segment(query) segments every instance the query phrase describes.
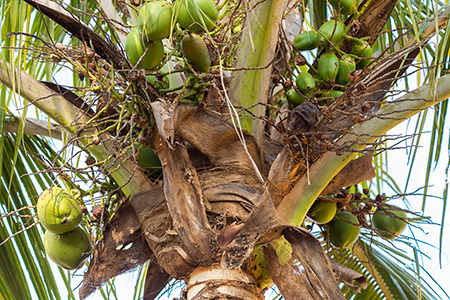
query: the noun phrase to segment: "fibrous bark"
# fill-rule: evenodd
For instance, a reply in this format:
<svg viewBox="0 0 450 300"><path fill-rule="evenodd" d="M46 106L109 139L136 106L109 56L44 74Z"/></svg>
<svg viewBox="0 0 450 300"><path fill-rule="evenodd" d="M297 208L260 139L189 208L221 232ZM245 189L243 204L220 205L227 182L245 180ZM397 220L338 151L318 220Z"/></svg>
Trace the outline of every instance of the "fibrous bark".
<svg viewBox="0 0 450 300"><path fill-rule="evenodd" d="M156 262L153 254L142 235L141 226L134 211L129 202L124 202L119 208L112 219L108 223L103 233L103 237L96 246L92 256L90 259L90 264L88 269L84 275L83 282L79 292L80 299L84 299L105 283L111 278L135 268L150 260L151 264Z"/></svg>

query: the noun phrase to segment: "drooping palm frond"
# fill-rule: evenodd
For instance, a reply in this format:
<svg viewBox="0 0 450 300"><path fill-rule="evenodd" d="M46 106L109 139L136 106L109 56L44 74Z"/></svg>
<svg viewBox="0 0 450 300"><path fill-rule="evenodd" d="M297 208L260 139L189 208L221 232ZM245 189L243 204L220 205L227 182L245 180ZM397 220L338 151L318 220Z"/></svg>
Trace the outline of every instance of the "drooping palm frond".
<svg viewBox="0 0 450 300"><path fill-rule="evenodd" d="M371 274L361 263L357 258L353 256L349 250L344 250L338 254L333 256L338 262L354 270L363 275L367 278L367 288L362 290L361 293L359 293L349 288L344 285L342 287L343 292L347 299L380 299L384 297L389 298L383 293L383 289L380 286L380 282L377 282L375 278Z"/></svg>
<svg viewBox="0 0 450 300"><path fill-rule="evenodd" d="M367 288L356 289L342 284L341 288L346 298L355 300L372 299L385 299L389 300L408 299L447 299L449 296L444 289L421 265L416 263L417 257L420 252L418 245L424 243L410 238L400 238L400 240L389 241L381 239L371 230L367 228L361 230L359 238L355 244L348 249L338 249L331 247L327 242L323 241L322 246L328 250L328 254L333 259L365 276L367 280ZM319 240L323 240L323 231L313 231L313 233ZM423 220L418 220L418 225ZM421 254L426 256L426 252Z"/></svg>
<svg viewBox="0 0 450 300"><path fill-rule="evenodd" d="M49 168L62 165L62 158L46 138L24 135L24 122L20 122L16 132L5 134L3 128L11 117L24 120L29 116L38 117L42 116L37 110L33 111L27 107L27 102L15 95L15 91L0 85L0 145L0 175L1 179L0 194L1 211L0 230L1 241L0 252L2 257L0 271L0 298L5 299L61 299L61 287L56 282L64 282L69 299L74 299L69 274L61 270L54 272L44 251L41 226L36 223L35 206L40 193L58 180L52 172L48 172ZM77 43L77 39L71 39L63 29L48 18L33 9L23 1L12 0L0 2L1 34L0 41L1 51L0 56L3 60L24 70L35 78L51 81L60 68L48 58L49 48L59 43ZM91 2L87 7L78 1L71 1L78 11L86 11L85 20L89 22L95 5ZM84 83L77 81L78 86Z"/></svg>
<svg viewBox="0 0 450 300"><path fill-rule="evenodd" d="M397 248L402 243L392 245L384 241L378 239L374 239L369 235L365 235L360 238L359 245L360 249L354 251L355 254L359 252L358 256L363 253L370 261L371 266L378 272L395 299L413 299L422 297L422 299L443 299L441 295L449 298L444 289L431 279L424 279L427 277L420 274L423 272L422 266L417 269L417 254L419 250L415 248L404 250Z"/></svg>
<svg viewBox="0 0 450 300"><path fill-rule="evenodd" d="M403 78L401 88L409 90L428 82L433 82L437 78L448 73L449 50L450 45L449 36L450 25L444 18L448 16L449 6L442 1L417 1L401 0L397 5L386 25L386 33L379 36L377 46L380 51L394 51L395 47L389 50L389 45L394 44L396 37L406 33L413 39L418 40L431 33L437 33L428 45L422 48L416 60L418 65L423 69L411 76ZM394 177L390 176L389 168L395 167L395 162L391 159L388 151L376 157L377 161L377 169L376 187L380 194L389 190L395 194L405 194L411 190L420 190L423 196L422 201L422 212L431 207L431 203L427 201L430 197L431 176L438 163L442 162L443 150L450 146L444 142L447 133L448 107L448 99L434 106L432 110L421 112L409 126L408 134L410 138L404 140L400 146L405 148L409 156L408 163L408 170L404 186L400 185ZM423 159L418 153L420 147L426 152L427 158L426 169L424 173L423 186L412 186L413 180L417 183L417 174L412 170L418 161ZM447 204L447 194L445 189L442 193L442 213L440 219L434 221L440 223L440 256L442 255L443 235ZM400 39L398 44L403 45L405 39ZM418 257L422 256L418 252Z"/></svg>
<svg viewBox="0 0 450 300"><path fill-rule="evenodd" d="M34 9L23 1L3 1L0 10L3 23L1 43L2 51L0 59L27 72L34 78L49 81L61 80L61 72L63 77L63 83L79 87L90 86L89 80L84 80L73 71L71 65L58 65L58 58L51 55L59 47L63 47L69 51L73 49L82 53L84 48L82 41L71 37L64 29ZM1 250L10 252L9 259L3 259L5 276L1 276L7 281L1 283L1 292L5 291L5 299L32 299L36 298L43 299L60 299L61 295L68 294L70 299L74 299L73 286L69 273L62 270L52 273L55 269L50 269L38 230L39 226L25 230L25 236L33 234L33 239L26 239L35 241L36 245L28 244L21 240L20 251L15 247L7 247L19 243L12 239L6 242ZM17 207L27 207L31 204L25 206L23 198L28 198L25 192L33 194L32 204L36 204L37 197L42 190L51 186L51 182L40 177L45 176L51 176L50 167L57 169L62 163L63 151L55 152L54 148L47 146L37 150L29 150L29 153L22 153L21 149L27 149L30 138L24 135L24 123L18 122L17 135L1 134L0 145L6 144L6 137L13 138L13 142L8 144L8 149L0 146L0 154L12 156L12 161L18 161L22 163L6 163L8 159L2 159L4 168L9 168L11 172L15 173L16 168L26 166L29 161L33 162L33 155L41 155L47 165L32 165L27 170L37 176L30 176L35 184L36 190L30 190L25 185L31 182L24 182L22 187L15 182L21 182L22 177L15 176L11 190L17 191L18 201L23 204L5 206L5 214ZM1 93L0 104L0 132L4 133L5 124L12 118L25 121L29 116L47 119L39 110L32 111L28 107L29 103L15 94L16 90L0 85ZM63 7L97 29L98 33L103 34L104 38L109 38L116 33L103 17L94 18L98 15L102 15L95 1L88 1L88 6L78 1L70 1L70 5L63 4ZM1 233L2 240L18 232L23 229L20 222L21 217L15 217L14 222ZM39 263L46 264L41 266L28 266L33 260L28 259L39 255ZM67 291L62 291L60 286L56 287L55 278L62 280ZM107 284L111 287L104 296L108 298L109 293L115 290L115 283L112 281ZM38 137L31 137L31 140L46 144L45 140ZM80 158L69 153L69 158L78 163ZM22 271L5 274L12 270L9 266L14 266ZM6 177L11 176L7 171L0 169L0 174ZM45 276L36 276L35 272L42 272ZM29 267L32 277L28 276L26 271ZM25 170L19 170L19 175L24 175ZM67 75L73 73L73 77L67 80ZM69 164L61 169L71 169ZM17 240L21 239L21 234L17 234ZM7 204L8 198L1 199ZM10 180L4 179L6 185ZM23 18L17 18L20 13Z"/></svg>
<svg viewBox="0 0 450 300"><path fill-rule="evenodd" d="M368 280L368 287L360 293L343 286L343 290L347 299L421 299L443 299L441 295L448 297L444 289L431 279L426 280L425 276L419 275L416 266L416 257L411 253L418 252L415 249L403 250L396 247L403 242L396 243L392 245L375 238L371 233L364 233L350 250L346 249L337 252L333 251L333 258L350 268L357 271L365 276ZM437 285L438 290L434 289Z"/></svg>

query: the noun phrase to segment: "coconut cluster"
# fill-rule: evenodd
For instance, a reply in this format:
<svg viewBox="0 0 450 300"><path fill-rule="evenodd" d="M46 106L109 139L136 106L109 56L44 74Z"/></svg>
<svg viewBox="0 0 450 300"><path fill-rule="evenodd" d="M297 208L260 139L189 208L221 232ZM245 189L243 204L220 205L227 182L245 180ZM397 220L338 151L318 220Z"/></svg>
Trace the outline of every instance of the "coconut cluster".
<svg viewBox="0 0 450 300"><path fill-rule="evenodd" d="M173 31L177 28L176 24L188 31L183 36L180 44L181 50L185 58L197 72L208 72L211 65L211 61L209 55L205 42L197 33L214 30L216 26L216 22L218 18L218 11L214 4L211 0L179 0L173 4L166 1L152 1L144 3L139 9L139 16L137 22L137 26L128 34L125 45L126 54L132 66L142 69L151 70L159 66L163 60L165 55L165 51L162 40L169 37Z"/></svg>
<svg viewBox="0 0 450 300"><path fill-rule="evenodd" d="M345 86L351 82L356 78L358 73L372 62L372 57L375 51L375 47L371 46L366 40L368 38L357 38L346 35L350 29L351 25L345 26L337 17L322 24L318 29L314 29L301 33L295 37L293 42L295 49L301 52L305 51L309 51L317 49L317 55L313 55L317 61L315 63L308 62L306 58L299 64L299 69L301 70L295 79L295 86L286 92L286 97L291 107L295 107L309 99L313 99L323 105L330 105L339 97L344 93ZM345 1L330 1L330 4L334 7L336 11L340 12L339 16L355 13L357 1L351 0ZM351 52L347 53L343 52L340 48L345 41L352 42Z"/></svg>
<svg viewBox="0 0 450 300"><path fill-rule="evenodd" d="M40 223L46 230L44 238L44 247L48 256L57 264L62 267L70 270L78 268L84 261L90 253L91 245L89 235L79 226L82 219L82 213L81 209L73 195L66 191L58 187L53 187L46 190L40 195L37 205L37 212Z"/></svg>
<svg viewBox="0 0 450 300"><path fill-rule="evenodd" d="M377 195L375 202L367 197L361 199L362 195L356 192L352 197L354 201L343 206L338 197L327 197L327 200L317 199L310 208L307 214L308 220L322 227L331 244L335 247L340 248L349 248L355 243L359 236L361 227L366 227L367 217L368 215L371 223L368 227L373 229L376 234L385 239L393 240L401 234L407 225L407 214L397 206L385 204L381 196ZM357 210L359 200L366 203L363 208ZM376 204L375 209L372 204Z"/></svg>

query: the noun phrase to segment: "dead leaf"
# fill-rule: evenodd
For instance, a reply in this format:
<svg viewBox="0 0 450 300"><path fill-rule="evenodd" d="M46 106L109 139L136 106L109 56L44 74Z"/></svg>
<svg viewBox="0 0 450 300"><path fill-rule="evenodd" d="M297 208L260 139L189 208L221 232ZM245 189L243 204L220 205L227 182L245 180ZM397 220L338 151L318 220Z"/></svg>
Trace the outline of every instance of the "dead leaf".
<svg viewBox="0 0 450 300"><path fill-rule="evenodd" d="M368 153L356 159L349 162L332 180L323 191L321 194L326 195L336 193L343 187L351 186L359 184L360 182L374 178L376 176L374 167L372 163L373 157L373 152L368 152Z"/></svg>
<svg viewBox="0 0 450 300"><path fill-rule="evenodd" d="M104 230L103 237L97 244L91 259L89 267L84 276L82 285L79 291L80 299L84 299L105 283L111 278L135 268L141 265L154 256L146 242L142 236L140 225L135 213L128 202L124 202L119 208ZM120 250L127 246L126 250Z"/></svg>
<svg viewBox="0 0 450 300"><path fill-rule="evenodd" d="M313 298L318 300L327 299L332 300L345 299L340 288L335 278L330 261L319 242L313 235L303 228L293 226L283 231L284 235L291 245L294 254L298 259L306 272L309 283L319 292L321 298Z"/></svg>
<svg viewBox="0 0 450 300"><path fill-rule="evenodd" d="M167 144L171 150L174 142L174 137L175 133L173 120L174 108L173 104L163 101L155 101L150 103L155 120L158 131L161 137Z"/></svg>

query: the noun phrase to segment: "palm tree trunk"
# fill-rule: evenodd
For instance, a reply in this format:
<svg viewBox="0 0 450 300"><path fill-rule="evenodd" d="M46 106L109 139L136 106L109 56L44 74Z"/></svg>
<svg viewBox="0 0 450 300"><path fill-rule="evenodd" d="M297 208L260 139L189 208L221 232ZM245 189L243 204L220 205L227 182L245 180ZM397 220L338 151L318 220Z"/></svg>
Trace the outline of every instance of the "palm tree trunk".
<svg viewBox="0 0 450 300"><path fill-rule="evenodd" d="M243 270L222 268L217 263L209 266L201 266L196 268L190 275L187 280L186 297L187 300L200 299L219 299L254 300L265 299L261 289L257 285L255 278Z"/></svg>

